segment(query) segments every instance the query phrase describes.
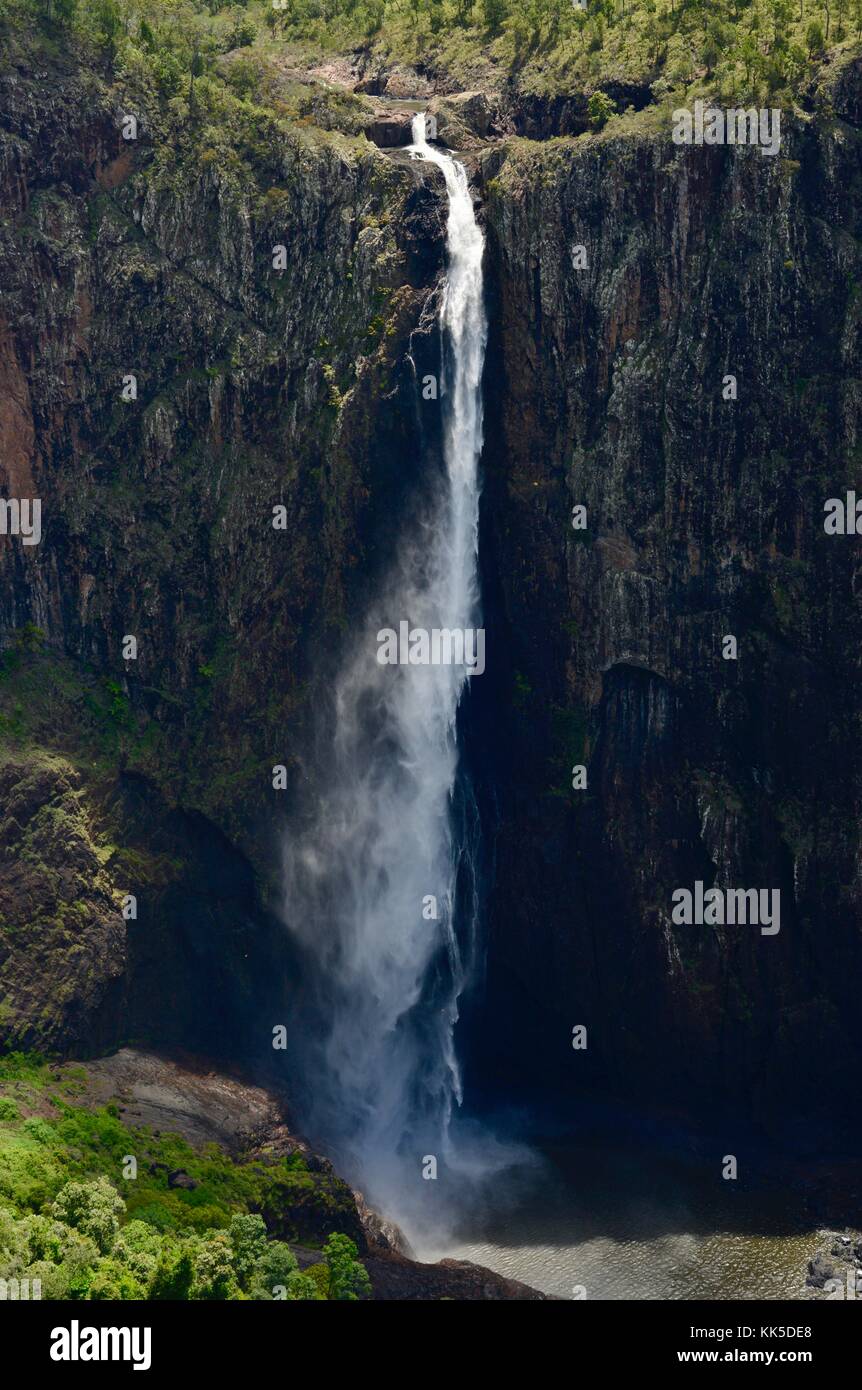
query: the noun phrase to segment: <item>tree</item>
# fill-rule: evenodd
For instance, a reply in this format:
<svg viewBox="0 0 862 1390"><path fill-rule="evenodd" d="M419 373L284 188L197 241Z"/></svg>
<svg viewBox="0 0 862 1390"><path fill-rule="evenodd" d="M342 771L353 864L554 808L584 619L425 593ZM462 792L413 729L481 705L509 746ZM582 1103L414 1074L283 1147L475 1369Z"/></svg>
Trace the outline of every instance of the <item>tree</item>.
<svg viewBox="0 0 862 1390"><path fill-rule="evenodd" d="M715 26L711 26L706 34L701 51L702 60L706 67L708 77L712 74L721 56L721 37Z"/></svg>
<svg viewBox="0 0 862 1390"><path fill-rule="evenodd" d="M356 1245L348 1236L333 1233L328 1239L323 1250L323 1255L330 1272L330 1299L344 1301L356 1301L370 1296L371 1289L370 1279L364 1267L357 1259L358 1251Z"/></svg>
<svg viewBox="0 0 862 1390"><path fill-rule="evenodd" d="M198 1244L195 1255L195 1279L192 1291L193 1299L208 1301L226 1300L232 1298L237 1291L232 1261L233 1252L230 1240L226 1232L209 1232Z"/></svg>
<svg viewBox="0 0 862 1390"><path fill-rule="evenodd" d="M96 22L101 43L113 54L122 29L122 16L118 0L94 0L92 7L93 16Z"/></svg>
<svg viewBox="0 0 862 1390"><path fill-rule="evenodd" d="M498 31L506 17L507 11L506 0L482 0L483 19L487 29L492 32Z"/></svg>
<svg viewBox="0 0 862 1390"><path fill-rule="evenodd" d="M286 1287L286 1300L291 1301L316 1301L320 1298L315 1282L305 1274L294 1272L288 1279Z"/></svg>
<svg viewBox="0 0 862 1390"><path fill-rule="evenodd" d="M118 1301L143 1300L145 1292L144 1288L129 1270L115 1258L110 1258L99 1261L89 1286L88 1296L90 1300Z"/></svg>
<svg viewBox="0 0 862 1390"><path fill-rule="evenodd" d="M235 21L227 41L232 49L241 48L252 46L257 38L257 28L252 17L244 16Z"/></svg>
<svg viewBox="0 0 862 1390"><path fill-rule="evenodd" d="M27 1235L23 1221L19 1221L6 1209L0 1208L0 1278L15 1278L28 1262L27 1257L29 1253Z"/></svg>
<svg viewBox="0 0 862 1390"><path fill-rule="evenodd" d="M184 1247L179 1248L166 1242L159 1258L148 1293L148 1299L155 1301L180 1301L189 1299L195 1275L194 1263L189 1249Z"/></svg>
<svg viewBox="0 0 862 1390"><path fill-rule="evenodd" d="M275 1290L282 1287L289 1288L291 1278L297 1271L297 1259L286 1243L276 1241L268 1242L264 1251L257 1261L249 1281L249 1293L252 1298L266 1301L275 1299Z"/></svg>
<svg viewBox="0 0 862 1390"><path fill-rule="evenodd" d="M79 1300L87 1297L94 1272L99 1262L99 1250L94 1240L75 1230L66 1228L64 1232L56 1270L57 1287L54 1292L46 1292L49 1298Z"/></svg>
<svg viewBox="0 0 862 1390"><path fill-rule="evenodd" d="M194 101L194 84L195 78L203 75L205 68L203 56L198 48L195 48L191 61L190 68L189 104Z"/></svg>
<svg viewBox="0 0 862 1390"><path fill-rule="evenodd" d="M145 1286L150 1284L162 1253L163 1245L163 1238L151 1225L135 1218L122 1227L112 1251L112 1257L123 1265L137 1281Z"/></svg>
<svg viewBox="0 0 862 1390"><path fill-rule="evenodd" d="M65 1229L57 1222L46 1216L40 1215L30 1215L19 1224L27 1240L30 1262L47 1261L55 1262L59 1259Z"/></svg>
<svg viewBox="0 0 862 1390"><path fill-rule="evenodd" d="M228 1236L232 1250L232 1262L234 1271L241 1287L245 1289L250 1275L260 1261L266 1249L267 1243L266 1227L262 1217L258 1214L240 1214L233 1217L228 1228Z"/></svg>
<svg viewBox="0 0 862 1390"><path fill-rule="evenodd" d="M102 1254L110 1252L119 1228L119 1218L125 1211L125 1204L117 1192L103 1176L88 1182L69 1182L59 1191L51 1209L55 1218L93 1240Z"/></svg>

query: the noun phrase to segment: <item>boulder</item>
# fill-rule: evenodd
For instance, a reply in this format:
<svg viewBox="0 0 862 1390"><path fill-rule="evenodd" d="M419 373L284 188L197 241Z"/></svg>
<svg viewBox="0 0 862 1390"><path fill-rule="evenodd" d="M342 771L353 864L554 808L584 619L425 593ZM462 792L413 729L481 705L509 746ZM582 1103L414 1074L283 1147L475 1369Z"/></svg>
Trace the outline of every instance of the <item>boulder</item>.
<svg viewBox="0 0 862 1390"><path fill-rule="evenodd" d="M376 111L365 128L366 137L379 148L398 148L410 144L412 139L412 113L403 111L387 112Z"/></svg>
<svg viewBox="0 0 862 1390"><path fill-rule="evenodd" d="M194 1190L198 1185L197 1181L192 1178L185 1170L175 1170L168 1175L168 1187L175 1189Z"/></svg>
<svg viewBox="0 0 862 1390"><path fill-rule="evenodd" d="M448 147L457 150L474 148L491 136L496 109L493 99L483 92L473 91L433 99L429 107L429 112L437 121L437 138Z"/></svg>
<svg viewBox="0 0 862 1390"><path fill-rule="evenodd" d="M840 1273L838 1266L826 1255L819 1252L808 1264L808 1276L806 1283L810 1286L823 1289L828 1281L839 1277Z"/></svg>

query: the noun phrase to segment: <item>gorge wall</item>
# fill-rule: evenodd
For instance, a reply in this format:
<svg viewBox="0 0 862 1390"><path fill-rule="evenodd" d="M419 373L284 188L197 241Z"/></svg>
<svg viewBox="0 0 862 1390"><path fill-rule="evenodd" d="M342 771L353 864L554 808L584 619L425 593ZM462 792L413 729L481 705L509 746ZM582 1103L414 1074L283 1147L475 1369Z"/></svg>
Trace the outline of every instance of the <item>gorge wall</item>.
<svg viewBox="0 0 862 1390"><path fill-rule="evenodd" d="M855 1119L860 965L858 542L823 534L823 503L858 483L860 215L858 75L852 70L809 117L787 122L779 158L749 150L679 149L649 119L622 136L496 142L472 158L485 220L490 293L482 536L489 669L472 687L464 724L492 853L484 993L473 1000L463 1037L477 1085L565 1102L588 1087L691 1109L704 1101L832 1142ZM435 300L442 260L442 183L350 134L253 122L226 147L211 130L175 145L152 114L134 146L122 140L118 95L59 58L48 82L23 66L4 68L0 101L2 195L0 469L4 493L42 498L42 543L0 538L3 769L0 1024L3 1043L93 1052L130 1037L261 1057L293 984L278 904L278 843L308 772L312 723L343 635L386 559L416 490L420 440L435 448L438 418L415 384L437 365ZM781 932L672 925L671 893L692 883L781 888ZM139 920L123 922L120 899L137 894ZM587 1052L571 1050L573 1025L589 1027ZM588 766L588 790L571 790L571 768ZM725 633L738 637L738 661L721 659ZM138 636L138 660L122 661L124 635ZM273 765L287 767L287 791L272 790ZM128 373L137 376L138 400L120 399ZM576 504L587 506L587 530L571 528ZM272 269L273 246L287 247L286 270ZM737 377L738 399L722 399L725 375ZM287 530L272 529L273 506L286 507Z"/></svg>
<svg viewBox="0 0 862 1390"><path fill-rule="evenodd" d="M0 968L0 1010L7 1042L94 1048L120 1036L160 1037L232 1053L253 1051L281 1016L286 987L283 931L271 908L278 898L277 848L310 733L309 717L353 609L388 555L404 500L414 490L418 430L434 444L435 422L417 415L415 381L436 328L431 300L441 261L443 226L434 177L387 161L363 140L254 119L230 133L201 125L185 143L171 140L150 93L138 93L139 138L125 142L121 98L104 78L57 58L46 74L25 60L2 69L2 284L0 455L5 495L41 498L42 540L29 548L17 536L0 539L5 807L0 839L6 869ZM138 920L125 924L118 908L128 892L138 897ZM124 636L137 638L137 659L123 660ZM285 768L285 790L273 788L273 767ZM122 399L131 375L138 397Z"/></svg>
<svg viewBox="0 0 862 1390"><path fill-rule="evenodd" d="M727 1104L759 1120L823 1134L857 1122L852 1080L861 1059L852 1024L860 955L858 699L860 691L859 551L853 537L824 534L824 502L856 486L859 460L860 228L858 115L849 86L838 103L838 119L787 122L778 159L750 150L680 148L651 134L592 143L520 144L484 155L493 304L483 547L494 604L488 641L498 660L477 725L495 730L486 754L500 809L488 959L495 1053L527 1073L530 1091L577 1091L588 1076L620 1092ZM781 933L768 938L751 926L676 926L671 919L672 892L694 884L781 889ZM570 791L574 764L590 769L587 791ZM571 1051L575 1024L588 1026L587 1052ZM723 635L737 636L738 660L722 659ZM587 530L572 529L572 507L587 506ZM738 399L723 399L727 373L736 376ZM575 247L586 248L587 269L573 269Z"/></svg>

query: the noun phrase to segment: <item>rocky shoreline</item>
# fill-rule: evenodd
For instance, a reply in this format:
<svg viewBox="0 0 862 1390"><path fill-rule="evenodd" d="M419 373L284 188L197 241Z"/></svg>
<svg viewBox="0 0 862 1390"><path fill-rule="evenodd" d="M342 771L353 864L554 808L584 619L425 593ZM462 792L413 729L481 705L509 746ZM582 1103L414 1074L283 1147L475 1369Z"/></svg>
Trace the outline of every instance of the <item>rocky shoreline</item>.
<svg viewBox="0 0 862 1390"><path fill-rule="evenodd" d="M831 1300L862 1299L862 1232L846 1228L842 1233L820 1233L823 1238L822 1246L809 1262L806 1289L809 1297Z"/></svg>

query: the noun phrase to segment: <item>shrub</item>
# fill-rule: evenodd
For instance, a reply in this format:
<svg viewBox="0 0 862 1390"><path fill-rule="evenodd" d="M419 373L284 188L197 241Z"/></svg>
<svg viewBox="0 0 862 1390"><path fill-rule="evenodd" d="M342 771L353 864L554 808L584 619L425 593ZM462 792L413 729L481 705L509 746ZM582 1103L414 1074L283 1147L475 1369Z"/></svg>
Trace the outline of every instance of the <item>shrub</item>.
<svg viewBox="0 0 862 1390"><path fill-rule="evenodd" d="M591 127L595 130L601 130L616 110L615 102L602 91L594 91L588 101L588 117Z"/></svg>

